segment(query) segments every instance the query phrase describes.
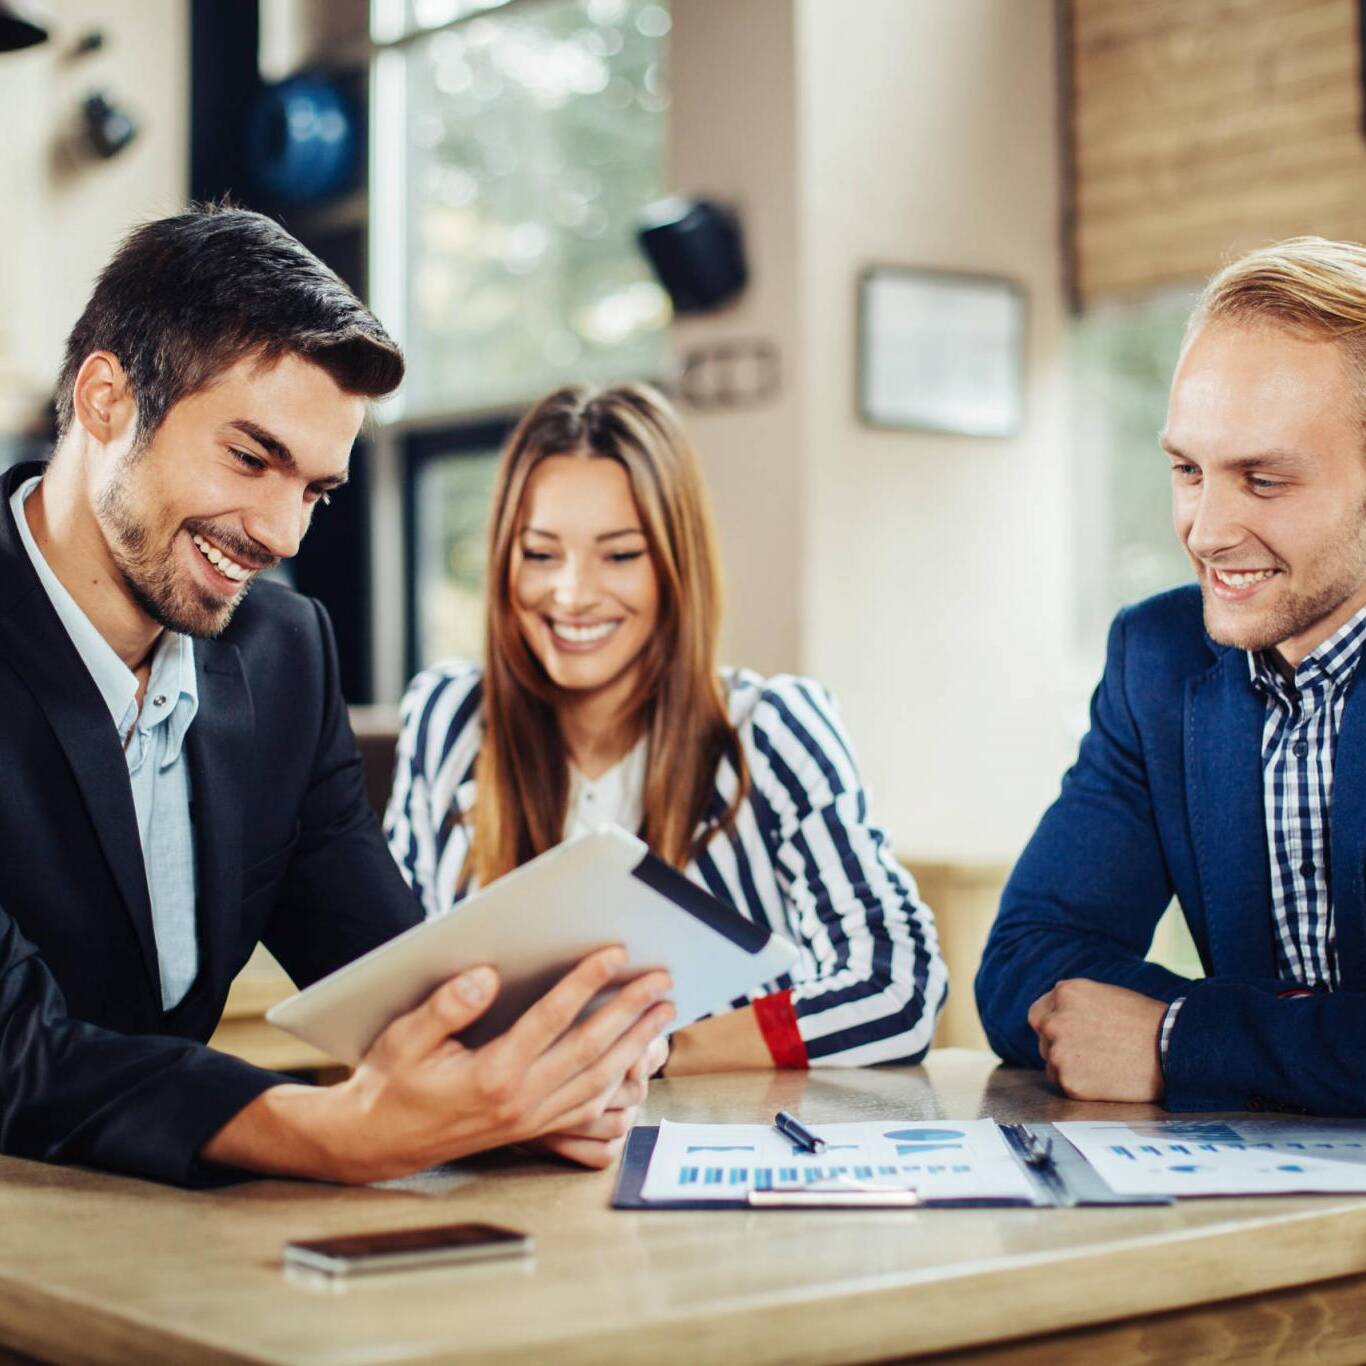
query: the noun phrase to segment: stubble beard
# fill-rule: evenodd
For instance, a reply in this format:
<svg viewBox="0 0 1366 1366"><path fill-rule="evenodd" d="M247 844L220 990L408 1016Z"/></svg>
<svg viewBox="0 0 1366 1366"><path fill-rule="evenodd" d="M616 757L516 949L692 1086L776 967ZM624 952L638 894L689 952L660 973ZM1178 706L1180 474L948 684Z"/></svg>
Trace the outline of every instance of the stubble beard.
<svg viewBox="0 0 1366 1366"><path fill-rule="evenodd" d="M250 586L250 579L235 596L226 601L211 594L176 569L174 542L176 532L172 532L163 546L154 545L146 524L138 520L127 498L119 475L106 484L97 501L97 514L104 529L114 563L131 597L143 612L163 628L188 636L210 639L222 633Z"/></svg>
<svg viewBox="0 0 1366 1366"><path fill-rule="evenodd" d="M1206 631L1216 642L1255 653L1303 635L1338 609L1366 584L1366 500L1362 503L1300 573L1308 586L1300 592L1286 592L1275 606L1241 626L1218 620L1219 613L1237 612L1214 597L1208 582L1209 569L1205 566L1200 579ZM1285 574L1284 564L1276 565Z"/></svg>

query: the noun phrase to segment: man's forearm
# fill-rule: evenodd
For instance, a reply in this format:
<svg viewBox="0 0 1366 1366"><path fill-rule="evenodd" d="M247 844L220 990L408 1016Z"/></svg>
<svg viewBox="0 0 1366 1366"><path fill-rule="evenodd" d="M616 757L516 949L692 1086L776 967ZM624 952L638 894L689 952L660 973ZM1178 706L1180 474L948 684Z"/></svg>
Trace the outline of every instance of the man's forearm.
<svg viewBox="0 0 1366 1366"><path fill-rule="evenodd" d="M1026 1020L1031 1004L1063 980L1079 978L1125 988L1166 1002L1176 998L1188 988L1189 980L1157 964L1145 960L1141 951L1126 952L1112 938L1094 932L1091 916L1079 914L1073 925L1048 916L1030 913L1030 907L1006 900L988 941L975 983L978 1011L992 1048L1008 1061L1025 1066L1040 1066L1036 1039Z"/></svg>
<svg viewBox="0 0 1366 1366"><path fill-rule="evenodd" d="M207 1162L272 1175L339 1181L364 1179L350 1172L345 1161L330 1140L336 1132L340 1098L337 1089L283 1083L261 1093L234 1116L201 1148L200 1157Z"/></svg>

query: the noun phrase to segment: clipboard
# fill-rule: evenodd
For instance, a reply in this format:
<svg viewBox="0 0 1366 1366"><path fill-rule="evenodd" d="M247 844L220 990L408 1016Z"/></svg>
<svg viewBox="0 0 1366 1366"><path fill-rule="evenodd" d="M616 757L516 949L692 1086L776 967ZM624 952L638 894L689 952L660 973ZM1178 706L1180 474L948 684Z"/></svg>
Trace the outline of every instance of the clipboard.
<svg viewBox="0 0 1366 1366"><path fill-rule="evenodd" d="M1030 1201L1004 1198L919 1199L913 1191L885 1187L800 1189L757 1192L745 1198L704 1200L646 1201L641 1193L659 1131L658 1126L636 1126L628 1135L610 1204L612 1208L649 1211L847 1208L1084 1208L1174 1204L1172 1197L1157 1195L1128 1195L1115 1192L1051 1123L997 1125L1031 1183L1036 1198ZM1031 1165L1028 1156L1032 1141L1051 1146L1051 1160L1045 1167Z"/></svg>

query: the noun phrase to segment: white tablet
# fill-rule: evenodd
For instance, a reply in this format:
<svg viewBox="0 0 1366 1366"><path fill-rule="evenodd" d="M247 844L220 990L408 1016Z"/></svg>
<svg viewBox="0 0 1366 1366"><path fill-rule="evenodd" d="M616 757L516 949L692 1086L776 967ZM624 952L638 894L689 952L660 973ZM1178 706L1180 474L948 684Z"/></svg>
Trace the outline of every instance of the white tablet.
<svg viewBox="0 0 1366 1366"><path fill-rule="evenodd" d="M622 982L658 966L672 973L677 1030L789 971L799 956L792 943L747 919L650 853L643 842L618 827L605 827L548 851L457 905L451 912L416 926L269 1010L267 1020L352 1066L393 1019L417 1006L439 985L466 968L487 963L498 969L502 985L494 1004L460 1039L474 1047L500 1034L586 954L610 944L623 944L629 955Z"/></svg>

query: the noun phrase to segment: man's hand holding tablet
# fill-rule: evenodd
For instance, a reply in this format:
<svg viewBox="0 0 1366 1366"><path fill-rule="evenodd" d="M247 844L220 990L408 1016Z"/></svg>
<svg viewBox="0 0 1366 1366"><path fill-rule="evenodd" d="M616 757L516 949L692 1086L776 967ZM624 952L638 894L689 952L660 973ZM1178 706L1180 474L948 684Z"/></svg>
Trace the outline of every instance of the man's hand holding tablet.
<svg viewBox="0 0 1366 1366"><path fill-rule="evenodd" d="M645 1081L661 1060L655 1043L674 1018L674 1005L663 999L673 987L668 972L650 971L626 984L577 1025L579 1013L626 967L626 953L617 946L590 953L504 1032L478 1048L465 1047L454 1038L492 1005L499 988L497 973L487 965L468 969L436 989L416 1008L392 1021L374 1042L346 1082L323 1088L285 1084L268 1089L245 1107L200 1149L205 1161L275 1174L359 1183L392 1178L498 1146L531 1140L566 1158L597 1168L613 1161L645 1089Z"/></svg>

